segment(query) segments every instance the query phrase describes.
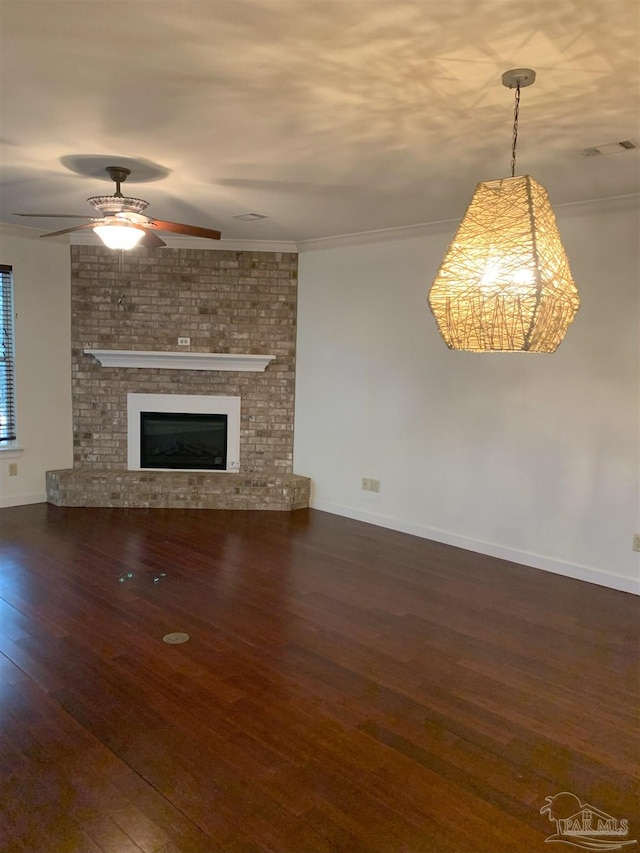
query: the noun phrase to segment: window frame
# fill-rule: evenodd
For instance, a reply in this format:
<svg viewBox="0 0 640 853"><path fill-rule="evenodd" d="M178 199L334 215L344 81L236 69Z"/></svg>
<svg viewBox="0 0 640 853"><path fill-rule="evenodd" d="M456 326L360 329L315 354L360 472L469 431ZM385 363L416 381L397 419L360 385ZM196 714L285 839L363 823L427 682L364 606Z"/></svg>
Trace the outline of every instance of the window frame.
<svg viewBox="0 0 640 853"><path fill-rule="evenodd" d="M0 372L0 400L5 399L4 405L0 404L0 451L15 450L17 441L16 420L15 359L15 328L13 267L0 263L0 367L5 367Z"/></svg>

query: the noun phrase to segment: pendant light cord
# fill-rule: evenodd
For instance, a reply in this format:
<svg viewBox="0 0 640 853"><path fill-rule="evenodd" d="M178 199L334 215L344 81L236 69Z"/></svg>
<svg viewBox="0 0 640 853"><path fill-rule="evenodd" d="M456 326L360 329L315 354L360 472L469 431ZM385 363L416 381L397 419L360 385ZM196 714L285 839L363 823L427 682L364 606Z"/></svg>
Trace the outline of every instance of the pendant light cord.
<svg viewBox="0 0 640 853"><path fill-rule="evenodd" d="M512 150L511 169L511 177L515 177L516 156L516 152L518 129L519 110L520 98L520 84L518 81L516 88L514 115Z"/></svg>

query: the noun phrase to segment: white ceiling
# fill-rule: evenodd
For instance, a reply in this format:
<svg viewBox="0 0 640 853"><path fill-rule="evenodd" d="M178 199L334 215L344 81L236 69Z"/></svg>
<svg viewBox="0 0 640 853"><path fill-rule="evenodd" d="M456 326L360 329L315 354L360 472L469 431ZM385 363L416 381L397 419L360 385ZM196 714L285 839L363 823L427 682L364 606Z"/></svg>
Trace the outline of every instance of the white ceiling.
<svg viewBox="0 0 640 853"><path fill-rule="evenodd" d="M11 215L16 212L90 213L85 197L111 193L113 185L101 181L107 164L130 165L133 175L124 192L149 200L151 216L220 229L227 239L295 241L461 217L477 182L509 175L513 94L500 84L501 72L514 67L533 67L539 75L535 85L522 91L517 172L529 173L546 186L554 204L636 193L640 190L639 151L585 158L583 148L625 139L639 140L639 13L634 0L200 0L1 0L1 221L52 230L70 226L69 220L23 220ZM244 223L233 216L254 211L270 218Z"/></svg>

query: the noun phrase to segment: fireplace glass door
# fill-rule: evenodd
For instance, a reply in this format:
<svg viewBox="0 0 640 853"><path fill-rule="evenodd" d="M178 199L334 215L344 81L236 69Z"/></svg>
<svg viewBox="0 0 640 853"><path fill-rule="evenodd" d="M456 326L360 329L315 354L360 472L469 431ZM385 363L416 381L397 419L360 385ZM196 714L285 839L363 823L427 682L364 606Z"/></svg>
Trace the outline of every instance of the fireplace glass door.
<svg viewBox="0 0 640 853"><path fill-rule="evenodd" d="M141 412L141 457L140 462L141 468L158 469L211 470L226 470L227 462L227 414L180 413L164 412Z"/></svg>

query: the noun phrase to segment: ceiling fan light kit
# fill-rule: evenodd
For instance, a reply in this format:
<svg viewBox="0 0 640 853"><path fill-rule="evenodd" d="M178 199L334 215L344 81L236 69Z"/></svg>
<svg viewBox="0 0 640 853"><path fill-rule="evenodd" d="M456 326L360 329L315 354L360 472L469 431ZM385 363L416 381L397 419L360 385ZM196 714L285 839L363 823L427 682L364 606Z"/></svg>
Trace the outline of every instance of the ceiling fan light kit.
<svg viewBox="0 0 640 853"><path fill-rule="evenodd" d="M502 75L503 86L516 89L511 170L510 178L479 183L454 238L447 251L429 293L429 304L441 335L449 348L477 352L554 352L563 339L579 307L579 299L546 190L529 175L515 176L515 167L520 89L534 83L536 73L530 69L514 69Z"/></svg>
<svg viewBox="0 0 640 853"><path fill-rule="evenodd" d="M146 233L142 229L132 225L115 221L94 226L93 230L108 248L118 250L129 250L137 246Z"/></svg>

